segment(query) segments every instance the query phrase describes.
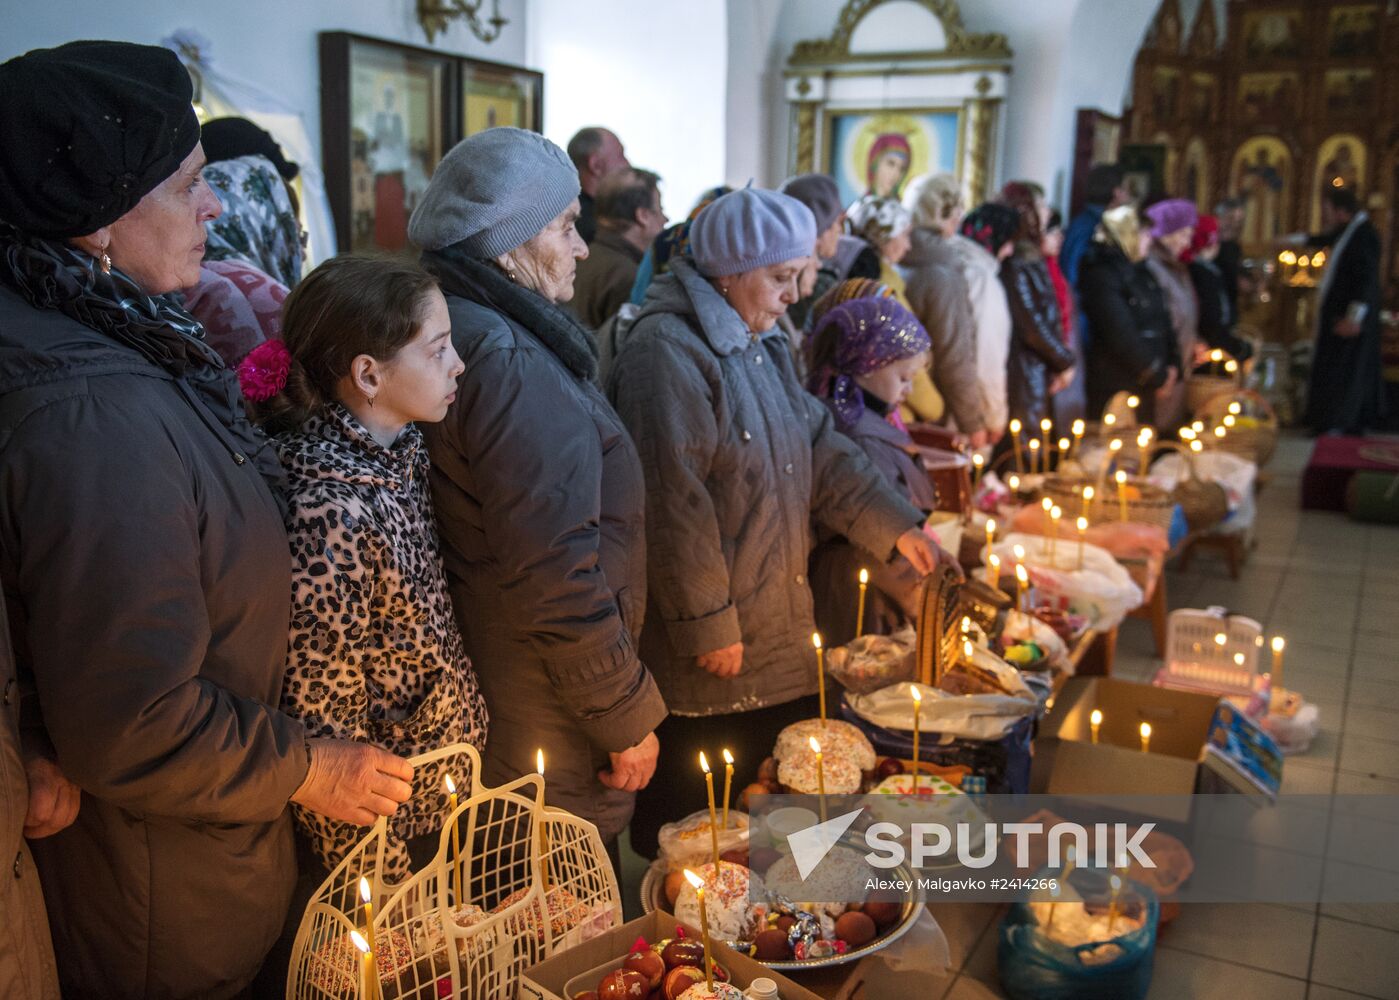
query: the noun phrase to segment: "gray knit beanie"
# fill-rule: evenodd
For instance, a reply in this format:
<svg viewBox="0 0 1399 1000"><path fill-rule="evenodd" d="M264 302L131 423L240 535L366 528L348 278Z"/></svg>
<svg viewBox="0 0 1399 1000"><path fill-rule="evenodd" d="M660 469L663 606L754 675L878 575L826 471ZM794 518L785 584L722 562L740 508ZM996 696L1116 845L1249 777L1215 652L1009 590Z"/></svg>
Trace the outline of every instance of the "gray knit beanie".
<svg viewBox="0 0 1399 1000"><path fill-rule="evenodd" d="M579 196L580 186L576 169L563 150L540 134L512 127L497 127L472 135L456 145L438 165L424 195L412 215L408 231L410 239L423 250L435 250L458 244L469 257L486 261L514 249L538 234Z"/></svg>
<svg viewBox="0 0 1399 1000"><path fill-rule="evenodd" d="M691 254L700 273L707 277L716 278L813 255L817 233L815 218L808 207L793 197L770 190L746 188L722 196L703 209L690 226Z"/></svg>

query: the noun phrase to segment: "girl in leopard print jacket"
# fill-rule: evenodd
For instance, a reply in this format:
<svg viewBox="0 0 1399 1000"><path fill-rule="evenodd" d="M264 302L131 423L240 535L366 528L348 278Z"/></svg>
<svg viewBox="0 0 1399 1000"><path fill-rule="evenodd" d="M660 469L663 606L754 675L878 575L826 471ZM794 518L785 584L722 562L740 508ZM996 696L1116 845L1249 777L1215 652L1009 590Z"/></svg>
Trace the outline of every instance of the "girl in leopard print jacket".
<svg viewBox="0 0 1399 1000"><path fill-rule="evenodd" d="M416 420L442 420L462 365L451 345L445 302L430 277L411 264L341 256L312 271L287 300L284 315L285 348L273 341L241 366L245 392L255 399L272 387L259 385L258 375L286 363L285 385L258 407L266 428L273 432L288 480L288 528L293 571L292 633L281 707L304 721L310 734L366 741L407 758L461 741L483 749L488 715L449 598L427 478L428 458ZM410 875L410 853L420 864L435 851L447 806L443 779L450 761L416 769L413 797L392 816L383 879L396 883ZM295 807L297 823L328 870L335 868L367 830ZM472 785L457 761L454 781L465 790Z"/></svg>

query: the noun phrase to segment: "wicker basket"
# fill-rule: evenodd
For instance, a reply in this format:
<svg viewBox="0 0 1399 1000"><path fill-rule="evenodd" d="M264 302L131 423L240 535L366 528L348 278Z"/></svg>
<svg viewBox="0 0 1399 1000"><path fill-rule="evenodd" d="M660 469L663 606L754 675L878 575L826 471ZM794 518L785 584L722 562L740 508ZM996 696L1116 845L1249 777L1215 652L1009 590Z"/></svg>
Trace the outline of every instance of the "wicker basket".
<svg viewBox="0 0 1399 1000"><path fill-rule="evenodd" d="M1198 417L1205 406L1214 397L1222 393L1232 393L1242 386L1244 366L1238 363L1235 373L1230 374L1223 372L1223 365L1233 360L1231 356L1221 351L1222 358L1220 362L1211 362L1209 373L1192 373L1185 381L1185 411L1193 417Z"/></svg>
<svg viewBox="0 0 1399 1000"><path fill-rule="evenodd" d="M1201 437L1207 448L1216 447L1254 462L1261 468L1270 460L1276 448L1279 435L1279 423L1274 409L1265 397L1253 390L1239 389L1213 397L1197 416L1212 428ZM1257 422L1255 426L1247 427L1237 425L1227 429L1223 439L1216 438L1212 431L1213 426L1222 425L1229 414L1229 406L1236 402L1240 404L1241 415Z"/></svg>
<svg viewBox="0 0 1399 1000"><path fill-rule="evenodd" d="M1116 519L1119 515L1120 506L1116 494L1116 484L1110 480L1095 482L1088 479L1053 475L1045 478L1040 495L1048 497L1068 514L1076 517L1081 505L1083 488L1090 485L1095 486L1094 510L1098 512L1099 518L1090 512L1089 519ZM1140 476L1129 476L1126 483L1138 494L1127 499L1127 520L1157 526L1168 532L1172 520L1175 502L1166 491Z"/></svg>
<svg viewBox="0 0 1399 1000"><path fill-rule="evenodd" d="M544 806L544 778L531 774L494 789L475 782L454 811L445 807L438 851L430 863L397 886L379 880L388 841L387 822L383 817L315 892L305 911L294 943L285 996L289 1000L359 1000L367 996L367 967L350 934L368 935L359 891L361 876L369 881L379 983L373 997L436 1000L441 996L513 999L522 970L622 922L618 885L596 827L562 810ZM414 758L415 775L446 767L459 776L480 774L480 758L473 747L459 744Z"/></svg>
<svg viewBox="0 0 1399 1000"><path fill-rule="evenodd" d="M1177 484L1171 495L1175 503L1181 507L1188 526L1193 531L1207 531L1222 522L1228 515L1228 496L1223 486L1216 482L1205 480L1199 477L1194 455L1190 450L1175 442L1166 441L1158 444L1156 448L1177 451L1183 456L1186 478Z"/></svg>

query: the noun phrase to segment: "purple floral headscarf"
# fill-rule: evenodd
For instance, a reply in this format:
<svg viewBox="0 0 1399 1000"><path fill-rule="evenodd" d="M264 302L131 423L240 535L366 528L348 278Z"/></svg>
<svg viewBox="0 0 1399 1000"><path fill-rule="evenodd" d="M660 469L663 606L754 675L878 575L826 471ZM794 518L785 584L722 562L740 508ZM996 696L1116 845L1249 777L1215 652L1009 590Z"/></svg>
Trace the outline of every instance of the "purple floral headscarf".
<svg viewBox="0 0 1399 1000"><path fill-rule="evenodd" d="M832 400L838 424L843 430L853 427L865 410L864 397L854 378L869 374L886 366L931 350L930 338L919 320L895 298L860 298L843 303L833 308L824 316L816 334L817 341L835 335L835 349L830 362L810 375L808 387L816 396Z"/></svg>

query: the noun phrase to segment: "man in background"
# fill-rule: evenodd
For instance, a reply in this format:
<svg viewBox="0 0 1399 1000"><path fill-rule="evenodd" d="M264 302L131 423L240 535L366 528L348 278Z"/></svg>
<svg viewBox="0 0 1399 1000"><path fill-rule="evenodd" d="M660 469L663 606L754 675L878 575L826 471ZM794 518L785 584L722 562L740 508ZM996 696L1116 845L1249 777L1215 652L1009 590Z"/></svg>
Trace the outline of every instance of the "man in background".
<svg viewBox="0 0 1399 1000"><path fill-rule="evenodd" d="M588 256L578 262L571 307L576 316L591 329L597 330L628 301L642 257L668 221L661 207L658 185L660 178L650 171L626 167L608 175L598 186L595 204L597 231Z"/></svg>
<svg viewBox="0 0 1399 1000"><path fill-rule="evenodd" d="M1225 295L1229 302L1231 314L1235 317L1239 317L1238 298L1243 265L1243 249L1240 241L1245 217L1244 201L1235 197L1226 197L1216 205L1216 215L1219 225L1219 251L1214 263L1223 278Z"/></svg>
<svg viewBox="0 0 1399 1000"><path fill-rule="evenodd" d="M1124 184L1125 172L1118 164L1098 164L1091 168L1086 178L1085 189L1086 202L1083 209L1074 217L1065 233L1059 259L1060 267L1070 286L1076 289L1079 262L1092 240L1105 211L1128 203L1132 197Z"/></svg>
<svg viewBox="0 0 1399 1000"><path fill-rule="evenodd" d="M580 214L576 224L578 232L588 244L592 244L596 235L595 199L599 185L610 174L630 166L621 142L615 134L602 127L590 126L579 130L568 143L566 152L578 171L581 190L580 197Z"/></svg>

